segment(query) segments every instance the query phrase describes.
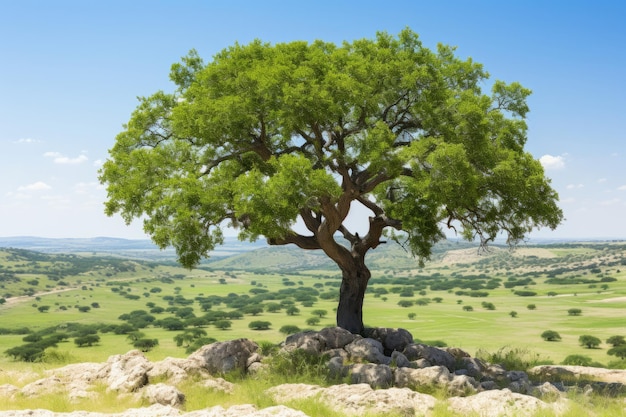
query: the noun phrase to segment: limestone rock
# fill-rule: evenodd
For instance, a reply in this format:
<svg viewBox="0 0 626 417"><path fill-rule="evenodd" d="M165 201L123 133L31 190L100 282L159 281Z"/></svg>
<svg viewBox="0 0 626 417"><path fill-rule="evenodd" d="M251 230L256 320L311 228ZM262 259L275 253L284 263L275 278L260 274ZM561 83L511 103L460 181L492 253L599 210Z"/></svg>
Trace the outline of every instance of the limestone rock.
<svg viewBox="0 0 626 417"><path fill-rule="evenodd" d="M564 378L568 380L574 379L600 381L610 383L617 383L626 384L626 370L607 369L603 368L579 366L568 366L542 365L530 369L528 373L541 379L550 381L559 380Z"/></svg>
<svg viewBox="0 0 626 417"><path fill-rule="evenodd" d="M318 334L318 339L323 345L324 350L339 349L343 349L347 345L351 343L358 337L347 330L339 327L333 327L322 329Z"/></svg>
<svg viewBox="0 0 626 417"><path fill-rule="evenodd" d="M144 397L152 404L157 404L175 406L179 406L184 403L185 397L183 393L173 386L162 383L155 384L152 384L147 386L144 393Z"/></svg>
<svg viewBox="0 0 626 417"><path fill-rule="evenodd" d="M97 376L104 379L109 389L124 392L132 392L142 387L148 383L148 372L152 369L153 365L139 350L132 350L125 354L111 356L105 365L100 370Z"/></svg>
<svg viewBox="0 0 626 417"><path fill-rule="evenodd" d="M464 415L475 413L483 417L497 417L517 415L531 415L543 409L548 409L554 406L544 402L534 397L512 392L508 389L500 390L485 391L469 397L453 397L448 399L448 406L451 411Z"/></svg>
<svg viewBox="0 0 626 417"><path fill-rule="evenodd" d="M189 360L195 361L201 366L206 369L212 374L223 374L237 370L246 372L249 358L257 351L258 345L254 342L248 339L238 339L230 341L222 342L217 342L204 346L189 356Z"/></svg>
<svg viewBox="0 0 626 417"><path fill-rule="evenodd" d="M321 400L331 405L333 409L337 409L349 415L361 416L368 413L411 415L427 415L435 407L436 399L429 395L419 393L406 388L392 388L381 390L374 390L367 384L346 385L342 384L324 390L321 396Z"/></svg>
<svg viewBox="0 0 626 417"><path fill-rule="evenodd" d="M382 343L374 339L368 338L361 339L357 339L351 343L345 346L345 349L349 354L352 360L357 361L363 361L378 364L390 364L391 358L384 355Z"/></svg>
<svg viewBox="0 0 626 417"><path fill-rule="evenodd" d="M415 388L421 386L431 386L446 387L452 380L452 375L445 366L431 366L431 367L419 369L407 368L399 368L394 371L395 386L398 387Z"/></svg>
<svg viewBox="0 0 626 417"><path fill-rule="evenodd" d="M421 359L425 359L432 366L438 365L446 367L450 372L454 372L456 369L456 360L454 356L448 352L442 349L422 344L410 344L403 351L404 355L411 361Z"/></svg>
<svg viewBox="0 0 626 417"><path fill-rule="evenodd" d="M351 367L351 382L354 384L359 384L363 383L367 384L373 388L387 388L391 386L393 381L393 375L391 369L388 365L376 364L356 364Z"/></svg>
<svg viewBox="0 0 626 417"><path fill-rule="evenodd" d="M385 354L390 356L393 351L398 351L402 352L407 346L413 343L413 337L410 332L404 329L384 328L375 328L370 330L366 333L367 337L375 339L379 341L383 344Z"/></svg>

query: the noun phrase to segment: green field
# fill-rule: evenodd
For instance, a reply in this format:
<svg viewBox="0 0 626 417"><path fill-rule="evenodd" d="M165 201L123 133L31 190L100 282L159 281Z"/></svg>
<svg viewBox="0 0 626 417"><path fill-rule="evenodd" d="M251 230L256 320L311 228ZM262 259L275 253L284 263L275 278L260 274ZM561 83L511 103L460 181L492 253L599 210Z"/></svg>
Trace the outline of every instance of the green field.
<svg viewBox="0 0 626 417"><path fill-rule="evenodd" d="M513 252L500 248L479 256L475 248L448 246L423 268L401 252L387 249L371 260L373 275L365 301L364 321L367 327L403 327L424 343L441 341L475 355L480 349L492 352L509 347L528 349L557 364L571 354L585 355L604 365L616 360L607 354L606 338L616 335L626 336L626 244L622 242L526 247ZM281 342L286 336L278 330L284 325L294 325L302 329L318 329L333 325L339 279L338 272L325 263L306 258L306 265L298 265L292 253L287 258L282 251L260 250L206 264L200 269L189 271L167 264L98 256L46 255L26 251L2 250L0 254L0 294L6 301L0 308L0 329L28 327L33 333L53 326L62 330L68 323L121 325L120 315L137 310L149 311L154 306L171 310L153 315L156 320L176 316L175 308L190 307L196 317L202 316L201 300L213 296L236 301L238 308L223 302L212 306L210 311L236 311L248 302L263 305L266 310L257 315L246 314L233 320L231 329L221 330L210 324L199 326L213 339L224 340L246 337L256 341ZM124 353L133 348L126 335L99 332L100 341L91 347L78 347L71 338L59 343L53 350L71 362L105 361L110 355ZM183 331L169 331L155 324L139 329L147 338L158 339L159 345L145 354L152 360L187 356L184 346L177 346L173 338ZM22 344L24 335L4 334L0 336L0 352ZM603 341L597 350L580 347L577 339L582 335L593 335ZM545 330L556 330L563 340L556 342L545 342L540 335ZM314 289L318 295L304 305L297 297L305 289ZM314 309L328 311L316 326L307 325ZM256 320L271 322L270 330L251 330L247 325ZM24 366L4 354L0 359L0 368ZM278 312L267 312L268 303L285 302ZM291 304L300 311L290 316L286 311ZM567 311L573 308L581 309L581 315L571 316ZM400 300L414 302L412 307L400 307ZM536 295L518 296L516 291L532 291ZM471 291L479 291L483 297L470 296ZM86 312L78 311L81 306L91 308ZM284 259L289 267L279 268ZM259 265L272 264L270 269ZM491 303L491 310L482 303Z"/></svg>

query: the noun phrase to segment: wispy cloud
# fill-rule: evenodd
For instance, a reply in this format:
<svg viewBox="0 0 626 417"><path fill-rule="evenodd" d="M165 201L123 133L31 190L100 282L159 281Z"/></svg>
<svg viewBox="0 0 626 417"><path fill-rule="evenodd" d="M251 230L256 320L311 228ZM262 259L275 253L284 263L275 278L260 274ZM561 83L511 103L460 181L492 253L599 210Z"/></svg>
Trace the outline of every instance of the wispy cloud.
<svg viewBox="0 0 626 417"><path fill-rule="evenodd" d="M36 139L30 138L21 138L19 139L14 141L13 143L20 144L25 144L40 143L41 141Z"/></svg>
<svg viewBox="0 0 626 417"><path fill-rule="evenodd" d="M104 162L102 159L98 159L93 161L93 166L97 168L103 167L102 166Z"/></svg>
<svg viewBox="0 0 626 417"><path fill-rule="evenodd" d="M539 160L543 167L547 170L557 170L565 168L565 160L563 156L554 156L547 154L539 158Z"/></svg>
<svg viewBox="0 0 626 417"><path fill-rule="evenodd" d="M73 158L68 157L58 152L46 152L43 157L53 158L54 163L59 164L80 164L88 161L88 157L83 153L77 157Z"/></svg>
<svg viewBox="0 0 626 417"><path fill-rule="evenodd" d="M582 184L569 184L565 187L568 189L577 189L584 188L584 185Z"/></svg>
<svg viewBox="0 0 626 417"><path fill-rule="evenodd" d="M41 181L37 181L37 182L29 184L24 186L20 186L17 191L38 191L49 190L53 188L47 184L46 183Z"/></svg>
<svg viewBox="0 0 626 417"><path fill-rule="evenodd" d="M623 186L619 186L617 189L617 190L622 191L626 191L626 185L621 185Z"/></svg>

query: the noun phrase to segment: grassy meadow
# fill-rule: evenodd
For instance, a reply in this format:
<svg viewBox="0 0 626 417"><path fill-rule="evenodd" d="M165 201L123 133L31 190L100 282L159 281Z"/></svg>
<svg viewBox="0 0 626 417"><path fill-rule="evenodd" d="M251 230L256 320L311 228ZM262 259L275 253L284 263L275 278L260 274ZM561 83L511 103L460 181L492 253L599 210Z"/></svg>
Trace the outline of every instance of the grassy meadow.
<svg viewBox="0 0 626 417"><path fill-rule="evenodd" d="M556 364L569 355L584 355L605 366L617 358L607 355L606 339L615 335L626 335L626 244L622 242L521 247L514 252L498 247L481 255L475 248L449 248L438 253L423 269L401 252L377 253L371 262L372 278L365 301L364 320L367 327L401 327L410 331L415 338L426 343L440 343L461 348L474 356L480 351L495 352L503 348L522 348ZM246 337L258 342L280 343L287 336L279 330L284 326L296 326L301 329L317 329L334 325L340 278L333 266L308 260L304 268L280 251L260 250L203 265L201 269L189 271L172 264L96 256L46 255L6 249L0 251L0 294L6 302L0 306L0 329L16 329L27 327L33 333L53 326L61 330L69 323L118 325L124 322L118 318L133 311L162 307L165 311L151 314L157 320L176 316L176 310L188 307L197 318L210 311L245 311L246 302L264 306L264 311L231 320L231 327L222 331L213 324L199 325L207 337L224 340ZM100 340L92 346L78 347L71 338L48 349L50 363L33 366L56 366L70 362L103 362L111 355L124 353L134 348L127 335L99 332ZM170 357L186 357L185 346L177 346L174 337L181 333L152 324L140 329L146 338L158 340L158 345L145 354L151 361ZM22 344L23 334L0 334L0 352ZM603 342L595 349L582 348L577 341L581 335L593 335ZM1 355L0 369L18 369L32 365ZM561 341L547 342L540 337L545 330L555 330L561 337ZM265 321L271 323L268 330L249 329L251 321ZM314 325L309 324L315 310L325 310L327 314ZM300 289L314 289L318 296L299 298ZM204 312L200 301L213 296L213 305ZM282 303L277 312L267 312L269 303ZM574 317L567 312L573 308L581 311ZM403 301L414 304L403 308L398 303ZM215 302L215 296L230 302ZM272 268L258 267L270 263Z"/></svg>

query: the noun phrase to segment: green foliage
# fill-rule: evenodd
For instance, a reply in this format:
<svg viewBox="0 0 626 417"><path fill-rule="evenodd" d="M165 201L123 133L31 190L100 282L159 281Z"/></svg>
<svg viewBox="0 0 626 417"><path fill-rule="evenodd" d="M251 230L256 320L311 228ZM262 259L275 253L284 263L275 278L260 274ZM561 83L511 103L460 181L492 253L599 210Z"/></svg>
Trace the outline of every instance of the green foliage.
<svg viewBox="0 0 626 417"><path fill-rule="evenodd" d="M254 320L256 321L251 321L248 325L249 328L253 330L269 330L272 324L268 321Z"/></svg>
<svg viewBox="0 0 626 417"><path fill-rule="evenodd" d="M624 337L625 336L618 335L617 335L609 337L606 341L606 343L611 345L614 347L623 346L621 345L626 345L626 341Z"/></svg>
<svg viewBox="0 0 626 417"><path fill-rule="evenodd" d="M279 329L280 333L287 335L301 332L301 330L298 326L292 325L284 325Z"/></svg>
<svg viewBox="0 0 626 417"><path fill-rule="evenodd" d="M328 380L328 372L327 363L329 359L328 355L319 355L311 353L301 349L296 349L289 352L281 352L271 357L268 362L272 375L278 375L281 379L286 378L289 382L324 383Z"/></svg>
<svg viewBox="0 0 626 417"><path fill-rule="evenodd" d="M574 354L576 355L569 355L563 360L562 364L564 365L587 366L591 366L593 362L592 358L588 357L589 356L580 355Z"/></svg>
<svg viewBox="0 0 626 417"><path fill-rule="evenodd" d="M558 332L551 330L545 330L541 335L542 338L547 341L557 341L561 340L561 337Z"/></svg>
<svg viewBox="0 0 626 417"><path fill-rule="evenodd" d="M159 342L158 339L152 339L142 338L144 339L139 339L133 342L133 347L139 349L143 352L147 352L151 350L155 347L158 346Z"/></svg>
<svg viewBox="0 0 626 417"><path fill-rule="evenodd" d="M589 349L596 348L601 344L601 340L598 338L594 336L590 335L581 335L579 338L579 343L580 345Z"/></svg>
<svg viewBox="0 0 626 417"><path fill-rule="evenodd" d="M518 370L525 371L535 366L550 363L548 360L541 358L539 354L532 352L525 348L517 348L503 347L493 354L483 349L478 350L475 356L489 363L498 364L502 366L507 370Z"/></svg>
<svg viewBox="0 0 626 417"><path fill-rule="evenodd" d="M626 357L626 346L625 344L621 344L613 347L607 351L607 354L610 355L615 356L625 361Z"/></svg>
<svg viewBox="0 0 626 417"><path fill-rule="evenodd" d="M582 310L579 308L572 308L568 309L568 315L573 316L578 316L582 314Z"/></svg>
<svg viewBox="0 0 626 417"><path fill-rule="evenodd" d="M78 347L91 346L92 346L97 343L100 342L100 336L99 336L95 334L90 334L82 336L74 338L74 342Z"/></svg>

